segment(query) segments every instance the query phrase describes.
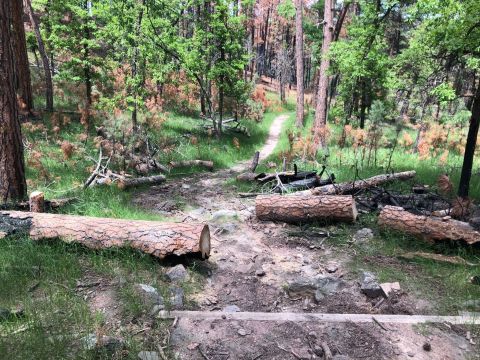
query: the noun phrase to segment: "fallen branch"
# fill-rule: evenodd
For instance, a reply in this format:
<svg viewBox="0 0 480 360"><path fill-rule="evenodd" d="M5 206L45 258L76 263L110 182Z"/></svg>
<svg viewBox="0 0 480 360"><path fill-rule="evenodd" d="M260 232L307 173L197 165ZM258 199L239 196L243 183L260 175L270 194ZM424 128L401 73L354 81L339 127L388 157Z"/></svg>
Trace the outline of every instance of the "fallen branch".
<svg viewBox="0 0 480 360"><path fill-rule="evenodd" d="M290 223L301 223L326 220L337 221L354 222L357 217L357 212L355 202L352 196L323 196L301 195L282 196L276 194L272 195L264 195L256 197L256 215L261 220L283 221Z"/></svg>
<svg viewBox="0 0 480 360"><path fill-rule="evenodd" d="M318 187L300 192L303 194L320 195L338 195L353 194L358 191L386 184L395 181L400 180L404 181L412 178L416 175L416 171L409 171L398 173L378 175L367 179L336 184L332 184Z"/></svg>
<svg viewBox="0 0 480 360"><path fill-rule="evenodd" d="M166 177L163 175L158 175L154 176L135 178L129 178L123 177L119 179L118 178L117 184L118 188L124 190L129 188L136 187L144 185L157 185L162 183L166 181Z"/></svg>
<svg viewBox="0 0 480 360"><path fill-rule="evenodd" d="M378 219L378 224L383 227L398 230L418 237L431 242L442 240L459 241L463 241L470 245L475 243L480 242L480 233L467 223L455 220L448 217L442 218L413 214L405 210L401 207L389 206L385 206L381 212Z"/></svg>
<svg viewBox="0 0 480 360"><path fill-rule="evenodd" d="M459 256L448 256L440 254L421 252L410 252L399 255L399 257L407 259L413 259L416 257L425 258L423 259L433 260L441 262L444 262L452 264L459 265L478 266L479 264L470 263L464 259Z"/></svg>
<svg viewBox="0 0 480 360"><path fill-rule="evenodd" d="M159 258L163 258L170 255L201 254L203 258L208 257L210 253L210 233L208 225L191 223L167 223L151 221L142 221L101 218L68 215L10 211L0 211L0 231L9 235L15 233L24 233L30 235L31 240L52 239L59 239L63 241L79 243L93 249L101 249L115 247L124 247L136 249Z"/></svg>

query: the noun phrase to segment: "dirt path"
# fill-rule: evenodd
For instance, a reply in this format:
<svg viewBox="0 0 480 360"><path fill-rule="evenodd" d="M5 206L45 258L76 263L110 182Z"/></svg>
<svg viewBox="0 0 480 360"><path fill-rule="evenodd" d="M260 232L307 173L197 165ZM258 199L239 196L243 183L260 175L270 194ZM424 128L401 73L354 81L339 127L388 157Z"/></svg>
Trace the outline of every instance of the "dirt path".
<svg viewBox="0 0 480 360"><path fill-rule="evenodd" d="M352 313L365 314L420 314L428 312L428 308L406 295L402 295L384 307L375 307L378 299L373 302L359 290L358 275L349 273L347 263L353 255L338 251L335 247L328 244L327 237L334 239L336 228L332 226L305 233L300 232L298 227L270 222L260 222L255 218L254 199L237 198L235 188L225 186L225 182L233 177L232 171L220 171L213 174L199 174L172 181L139 194L133 201L137 205L176 221L206 221L211 225L213 251L208 261L197 263L191 269L204 277L202 289L191 295L189 299L194 305L185 309L207 311ZM420 331L410 324L388 324L387 331L375 323L343 323L252 321L227 319L221 320L180 318L171 334L171 344L180 359L323 359L321 345L325 341L338 359L462 359L472 355L472 347L464 337L457 334L452 327L429 327L428 331ZM277 144L281 128L287 116L283 115L276 118L272 125L267 143L262 150L263 159L271 153ZM431 343L432 350L428 352L421 348L425 342ZM314 279L316 285L315 289L310 285Z"/></svg>
<svg viewBox="0 0 480 360"><path fill-rule="evenodd" d="M278 143L284 123L288 119L289 115L287 114L283 114L276 117L272 123L270 127L268 136L266 141L263 147L259 150L260 152L259 160L262 161L269 157L273 152ZM250 160L245 160L247 161L242 161L233 166L230 170L236 172L240 172L244 171L247 166L250 165Z"/></svg>

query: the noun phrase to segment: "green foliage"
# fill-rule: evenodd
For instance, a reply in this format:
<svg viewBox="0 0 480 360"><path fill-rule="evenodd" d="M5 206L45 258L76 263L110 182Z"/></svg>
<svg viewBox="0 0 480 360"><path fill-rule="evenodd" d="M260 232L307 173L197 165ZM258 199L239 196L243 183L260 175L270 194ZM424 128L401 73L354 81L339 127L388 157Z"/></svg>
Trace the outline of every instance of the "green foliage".
<svg viewBox="0 0 480 360"><path fill-rule="evenodd" d="M282 0L278 5L277 10L280 16L284 17L286 19L291 19L295 17L295 15L296 11L295 6L292 0Z"/></svg>

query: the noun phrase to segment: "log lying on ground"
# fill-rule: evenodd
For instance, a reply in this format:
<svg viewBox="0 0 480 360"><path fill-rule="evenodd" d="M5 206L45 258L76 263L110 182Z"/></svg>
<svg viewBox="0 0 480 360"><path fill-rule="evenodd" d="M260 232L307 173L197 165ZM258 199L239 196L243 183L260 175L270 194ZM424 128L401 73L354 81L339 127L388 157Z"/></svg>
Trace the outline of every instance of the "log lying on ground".
<svg viewBox="0 0 480 360"><path fill-rule="evenodd" d="M118 179L117 184L118 188L123 190L126 189L139 186L146 185L157 185L162 183L166 181L166 177L163 175L157 175L155 176L144 177L136 178L126 178L126 177Z"/></svg>
<svg viewBox="0 0 480 360"><path fill-rule="evenodd" d="M97 249L116 247L134 248L162 259L169 255L201 254L204 259L210 255L210 233L208 225L195 223L166 223L151 221L141 221L54 214L12 211L0 211L0 232L8 234L17 233L26 233L34 240L57 238L66 242L75 242L90 248Z"/></svg>
<svg viewBox="0 0 480 360"><path fill-rule="evenodd" d="M259 156L260 152L256 151L252 160L252 162L248 169L247 168L248 171L241 174L240 174L236 177L237 181L253 181L260 177L262 177L265 175L264 173L260 174L255 174L255 171L258 165L259 161Z"/></svg>
<svg viewBox="0 0 480 360"><path fill-rule="evenodd" d="M378 224L386 228L390 228L404 232L424 239L430 242L443 240L458 241L463 241L469 244L480 242L480 232L476 230L467 223L455 220L448 217L442 218L413 214L405 210L401 207L391 206L385 206L381 212L378 219Z"/></svg>
<svg viewBox="0 0 480 360"><path fill-rule="evenodd" d="M335 221L354 222L357 217L357 212L355 202L352 196L323 196L301 195L282 196L276 195L264 195L256 197L256 215L261 220L281 221L291 223L302 223L314 221L325 221L323 220Z"/></svg>
<svg viewBox="0 0 480 360"><path fill-rule="evenodd" d="M173 162L173 161L169 163L169 164L171 168L186 167L199 166L204 167L210 171L214 171L214 165L213 161L197 160L184 160L186 161Z"/></svg>
<svg viewBox="0 0 480 360"><path fill-rule="evenodd" d="M310 190L301 191L302 194L325 195L337 195L352 194L360 190L368 189L369 188L386 184L395 181L400 180L404 181L415 177L416 173L415 171L408 171L404 172L378 175L367 179L336 184L332 184L318 187Z"/></svg>

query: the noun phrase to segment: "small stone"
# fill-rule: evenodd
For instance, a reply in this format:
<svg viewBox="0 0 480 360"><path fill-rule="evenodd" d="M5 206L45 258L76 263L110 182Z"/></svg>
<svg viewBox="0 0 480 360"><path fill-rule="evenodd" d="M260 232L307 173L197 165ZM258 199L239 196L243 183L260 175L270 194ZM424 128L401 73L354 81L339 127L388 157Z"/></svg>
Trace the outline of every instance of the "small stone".
<svg viewBox="0 0 480 360"><path fill-rule="evenodd" d="M142 360L160 360L160 358L158 352L152 351L142 351L138 353L138 358Z"/></svg>
<svg viewBox="0 0 480 360"><path fill-rule="evenodd" d="M395 348L394 349L395 356L396 354L397 356L401 354L401 350L397 347Z"/></svg>
<svg viewBox="0 0 480 360"><path fill-rule="evenodd" d="M7 235L7 233L5 232L0 231L0 239L2 239L6 237Z"/></svg>
<svg viewBox="0 0 480 360"><path fill-rule="evenodd" d="M136 284L135 283L134 288L142 299L144 304L152 307L155 305L164 305L164 300L162 296L158 293L157 289L152 286L145 284Z"/></svg>
<svg viewBox="0 0 480 360"><path fill-rule="evenodd" d="M186 269L185 268L182 264L179 264L169 269L166 273L166 275L170 281L174 282L175 281L184 281L186 278L188 274Z"/></svg>
<svg viewBox="0 0 480 360"><path fill-rule="evenodd" d="M241 336L246 336L247 334L246 330L242 328L238 329L237 333Z"/></svg>
<svg viewBox="0 0 480 360"><path fill-rule="evenodd" d="M414 357L415 355L415 353L411 351L407 352L407 355L410 357Z"/></svg>
<svg viewBox="0 0 480 360"><path fill-rule="evenodd" d="M183 303L184 293L183 289L177 286L171 286L169 287L170 301L170 305L175 309L179 309L183 307Z"/></svg>
<svg viewBox="0 0 480 360"><path fill-rule="evenodd" d="M192 351L198 348L199 344L200 343L189 343L191 344L187 345L187 348L191 351Z"/></svg>
<svg viewBox="0 0 480 360"><path fill-rule="evenodd" d="M376 276L370 272L365 271L361 273L360 285L361 289L364 294L371 298L375 298L381 296L382 296L383 292L381 288L376 279Z"/></svg>
<svg viewBox="0 0 480 360"><path fill-rule="evenodd" d="M431 349L431 344L429 342L425 342L423 345L423 350L427 351L427 352L431 351L432 347Z"/></svg>
<svg viewBox="0 0 480 360"><path fill-rule="evenodd" d="M238 229L238 225L234 223L226 223L222 225L220 229L220 233L233 233Z"/></svg>
<svg viewBox="0 0 480 360"><path fill-rule="evenodd" d="M353 235L353 240L358 243L362 243L366 242L370 240L374 237L373 231L371 229L367 228L363 228L359 230Z"/></svg>
<svg viewBox="0 0 480 360"><path fill-rule="evenodd" d="M325 270L329 273L335 273L338 269L338 264L334 262L330 262L330 264L329 262L325 268Z"/></svg>
<svg viewBox="0 0 480 360"><path fill-rule="evenodd" d="M224 314L222 314L222 319L226 319L226 315Z"/></svg>
<svg viewBox="0 0 480 360"><path fill-rule="evenodd" d="M383 294L384 297L388 298L393 291L400 291L401 289L399 282L394 282L392 283L381 283L380 286L382 290Z"/></svg>
<svg viewBox="0 0 480 360"><path fill-rule="evenodd" d="M313 331L312 331L310 332L309 332L308 336L312 338L317 338L317 333Z"/></svg>
<svg viewBox="0 0 480 360"><path fill-rule="evenodd" d="M240 308L236 305L226 305L228 306L224 307L223 311L229 313L240 312Z"/></svg>
<svg viewBox="0 0 480 360"><path fill-rule="evenodd" d="M192 187L188 184L182 184L182 188L185 189L189 189Z"/></svg>
<svg viewBox="0 0 480 360"><path fill-rule="evenodd" d="M266 273L265 272L263 269L258 269L260 270L256 270L255 274L256 276L261 277L265 276Z"/></svg>

